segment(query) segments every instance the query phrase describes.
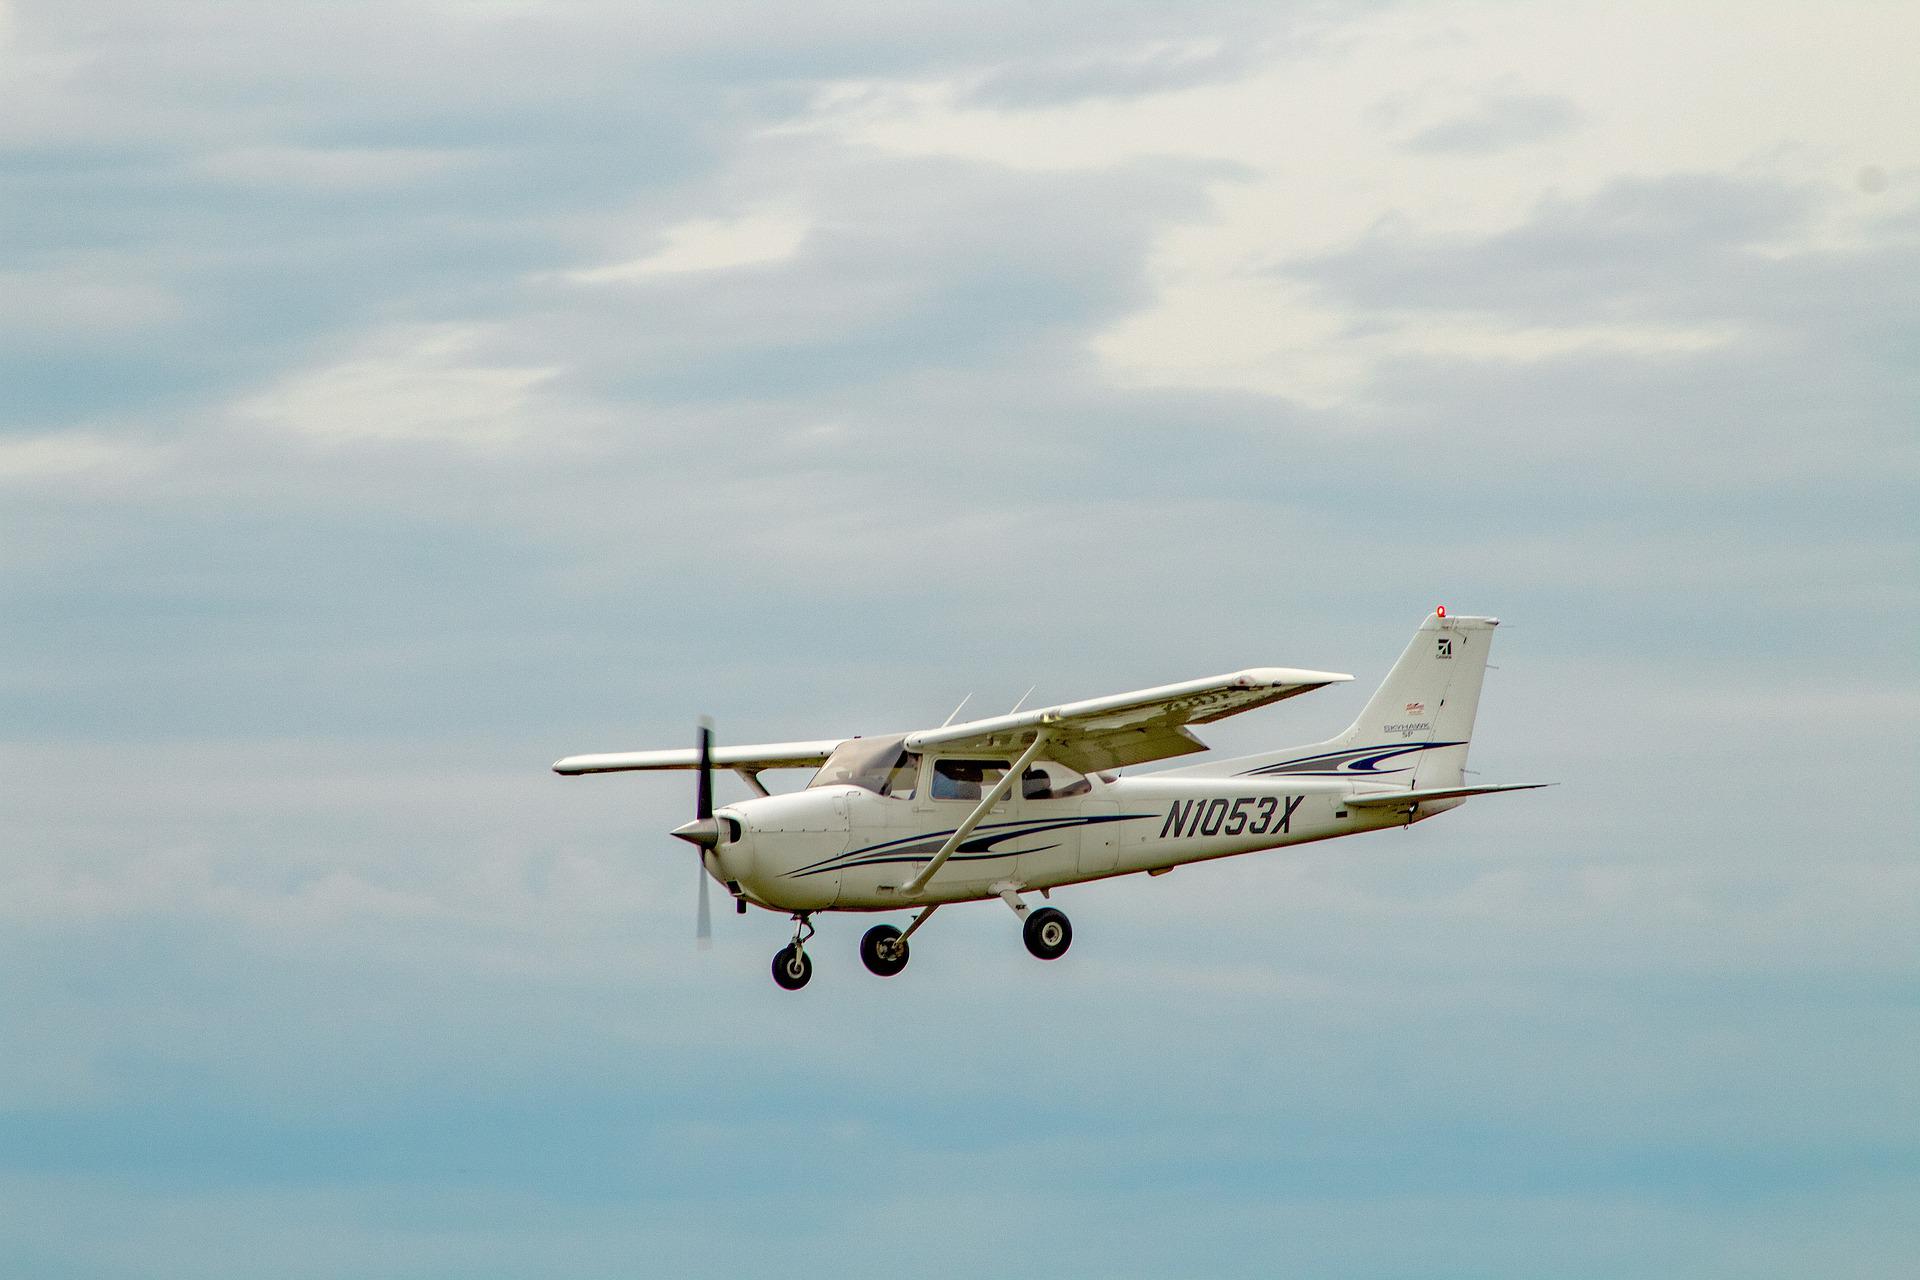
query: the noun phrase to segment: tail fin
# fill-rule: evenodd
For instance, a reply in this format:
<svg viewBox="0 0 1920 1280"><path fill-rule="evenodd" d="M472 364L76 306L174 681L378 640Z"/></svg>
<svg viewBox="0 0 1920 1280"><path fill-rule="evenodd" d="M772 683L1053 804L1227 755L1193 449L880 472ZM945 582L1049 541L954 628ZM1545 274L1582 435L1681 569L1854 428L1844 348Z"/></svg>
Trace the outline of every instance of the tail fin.
<svg viewBox="0 0 1920 1280"><path fill-rule="evenodd" d="M1496 619L1484 617L1449 617L1440 609L1425 619L1410 643L1358 718L1336 741L1352 750L1386 747L1395 751L1390 757L1355 758L1347 771L1387 773L1410 788L1447 788L1461 785Z"/></svg>
<svg viewBox="0 0 1920 1280"><path fill-rule="evenodd" d="M1378 781L1408 788L1458 788L1461 784L1496 618L1450 617L1438 609L1423 621L1410 643L1358 718L1340 735L1325 742L1193 767L1183 772L1268 776L1339 777Z"/></svg>

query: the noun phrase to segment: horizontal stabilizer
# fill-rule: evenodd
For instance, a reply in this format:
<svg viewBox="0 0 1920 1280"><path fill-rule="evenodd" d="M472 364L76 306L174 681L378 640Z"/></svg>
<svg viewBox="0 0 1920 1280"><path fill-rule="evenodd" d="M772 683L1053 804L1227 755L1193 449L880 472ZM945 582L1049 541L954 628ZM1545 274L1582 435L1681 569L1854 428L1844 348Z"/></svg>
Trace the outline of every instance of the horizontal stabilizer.
<svg viewBox="0 0 1920 1280"><path fill-rule="evenodd" d="M1546 787L1554 784L1510 784L1498 785L1421 789L1397 792L1354 795L1343 798L1341 803L1350 808L1410 808L1420 802L1469 797L1479 795Z"/></svg>

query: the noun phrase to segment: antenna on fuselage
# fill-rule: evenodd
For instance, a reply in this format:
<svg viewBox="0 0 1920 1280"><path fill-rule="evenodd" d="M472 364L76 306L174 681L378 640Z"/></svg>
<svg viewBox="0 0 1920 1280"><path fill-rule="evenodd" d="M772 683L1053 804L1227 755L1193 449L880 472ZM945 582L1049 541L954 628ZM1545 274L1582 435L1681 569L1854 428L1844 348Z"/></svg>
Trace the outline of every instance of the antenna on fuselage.
<svg viewBox="0 0 1920 1280"><path fill-rule="evenodd" d="M964 707L972 696L970 692L968 695L964 696L960 702L943 722L941 727L944 728L951 724L955 718Z"/></svg>
<svg viewBox="0 0 1920 1280"><path fill-rule="evenodd" d="M1037 684L1030 687L1016 702L1007 714L1011 715L1019 711L1027 699L1037 687Z"/></svg>

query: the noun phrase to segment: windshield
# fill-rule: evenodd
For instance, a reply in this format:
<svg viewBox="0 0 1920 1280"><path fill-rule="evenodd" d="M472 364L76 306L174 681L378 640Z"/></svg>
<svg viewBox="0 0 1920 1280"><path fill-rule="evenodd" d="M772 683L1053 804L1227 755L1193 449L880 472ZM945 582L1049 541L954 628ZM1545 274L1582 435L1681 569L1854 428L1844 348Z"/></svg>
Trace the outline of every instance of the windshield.
<svg viewBox="0 0 1920 1280"><path fill-rule="evenodd" d="M884 737L851 739L835 749L809 784L809 788L851 784L887 797L908 798L912 795L918 769L919 756L904 749L905 734Z"/></svg>

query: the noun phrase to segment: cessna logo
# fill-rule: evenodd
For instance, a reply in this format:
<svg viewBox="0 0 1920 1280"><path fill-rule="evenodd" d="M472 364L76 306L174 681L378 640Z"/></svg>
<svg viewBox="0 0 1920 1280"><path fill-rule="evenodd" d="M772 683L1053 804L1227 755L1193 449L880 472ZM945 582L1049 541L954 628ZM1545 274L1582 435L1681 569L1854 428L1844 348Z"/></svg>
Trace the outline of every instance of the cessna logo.
<svg viewBox="0 0 1920 1280"><path fill-rule="evenodd" d="M1451 637L1438 637L1437 642L1437 658L1442 659L1451 659L1453 655L1453 643Z"/></svg>
<svg viewBox="0 0 1920 1280"><path fill-rule="evenodd" d="M1305 798L1301 796L1284 797L1284 809L1276 796L1200 799L1172 803L1159 838L1248 834L1255 835L1289 833L1291 816Z"/></svg>

